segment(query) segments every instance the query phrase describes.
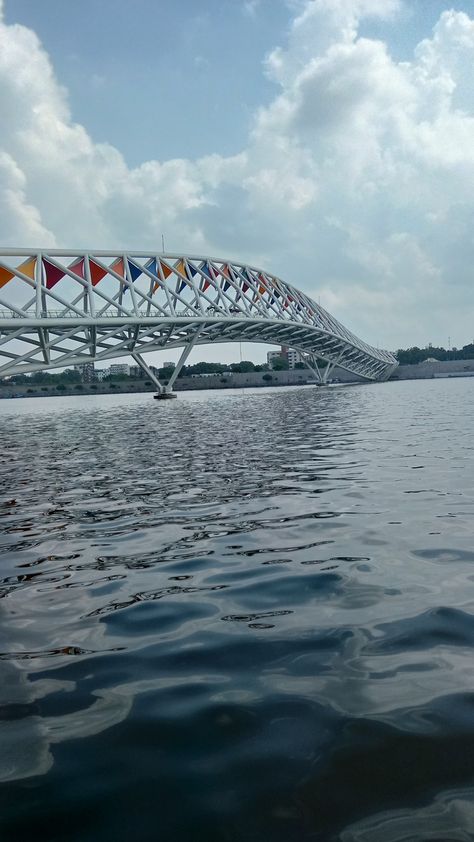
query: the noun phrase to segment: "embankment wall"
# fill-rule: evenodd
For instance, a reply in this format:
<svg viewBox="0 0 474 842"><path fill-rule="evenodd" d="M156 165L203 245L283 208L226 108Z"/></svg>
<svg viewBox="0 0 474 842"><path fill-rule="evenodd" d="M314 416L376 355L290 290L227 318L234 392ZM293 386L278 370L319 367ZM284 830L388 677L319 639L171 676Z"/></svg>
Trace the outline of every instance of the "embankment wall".
<svg viewBox="0 0 474 842"><path fill-rule="evenodd" d="M395 371L391 379L432 379L438 377L449 377L474 376L474 359L468 360L459 360L438 362L424 362L412 365L400 365Z"/></svg>

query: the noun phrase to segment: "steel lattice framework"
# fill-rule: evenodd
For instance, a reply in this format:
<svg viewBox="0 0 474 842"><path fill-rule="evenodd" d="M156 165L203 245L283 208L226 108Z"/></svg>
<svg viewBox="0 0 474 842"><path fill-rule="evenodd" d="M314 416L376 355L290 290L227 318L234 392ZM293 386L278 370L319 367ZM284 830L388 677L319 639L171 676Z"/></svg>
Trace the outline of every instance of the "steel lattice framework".
<svg viewBox="0 0 474 842"><path fill-rule="evenodd" d="M141 354L178 347L184 347L174 378L194 345L238 341L285 345L301 352L305 361L321 381L325 381L334 364L369 380L386 380L398 363L390 352L368 346L301 291L265 271L241 262L199 256L135 252L131 253L16 250L0 250L0 377L111 359L130 355L150 374ZM318 360L328 363L322 375L318 367ZM165 390L170 390L174 381L173 377ZM160 391L165 389L155 380Z"/></svg>

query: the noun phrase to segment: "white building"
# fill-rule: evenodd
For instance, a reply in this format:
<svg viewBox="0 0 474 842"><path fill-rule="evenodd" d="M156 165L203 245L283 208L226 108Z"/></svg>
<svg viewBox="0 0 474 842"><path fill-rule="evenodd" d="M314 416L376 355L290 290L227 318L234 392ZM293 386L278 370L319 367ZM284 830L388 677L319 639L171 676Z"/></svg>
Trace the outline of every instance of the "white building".
<svg viewBox="0 0 474 842"><path fill-rule="evenodd" d="M281 352L279 351L270 351L268 352L267 353L267 362L270 368L272 368L274 359L280 359L281 357Z"/></svg>
<svg viewBox="0 0 474 842"><path fill-rule="evenodd" d="M96 379L98 382L102 382L109 374L110 373L109 369L98 369L95 371Z"/></svg>
<svg viewBox="0 0 474 842"><path fill-rule="evenodd" d="M112 364L110 367L110 375L125 375L130 376L130 366L127 364Z"/></svg>
<svg viewBox="0 0 474 842"><path fill-rule="evenodd" d="M303 362L301 354L297 351L287 348L289 349L285 349L286 353L285 354L286 358L288 361L289 369L294 369L297 362L298 363Z"/></svg>
<svg viewBox="0 0 474 842"><path fill-rule="evenodd" d="M77 365L74 365L74 370L80 373L82 382L86 383L88 382L92 382L96 379L95 376L95 371L94 362Z"/></svg>
<svg viewBox="0 0 474 842"><path fill-rule="evenodd" d="M203 373L191 374L191 379L202 378L215 377L220 376L221 372L201 372Z"/></svg>
<svg viewBox="0 0 474 842"><path fill-rule="evenodd" d="M272 369L273 365L273 362L277 359L287 360L289 369L294 369L296 364L296 363L303 362L303 358L299 352L289 348L282 346L280 351L273 351L267 352L267 362Z"/></svg>

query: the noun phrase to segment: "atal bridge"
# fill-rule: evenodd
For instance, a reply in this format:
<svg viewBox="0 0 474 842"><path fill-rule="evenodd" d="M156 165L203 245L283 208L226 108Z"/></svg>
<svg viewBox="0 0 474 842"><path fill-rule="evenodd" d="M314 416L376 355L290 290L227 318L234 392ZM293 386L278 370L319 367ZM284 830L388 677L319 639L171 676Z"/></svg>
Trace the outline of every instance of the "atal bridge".
<svg viewBox="0 0 474 842"><path fill-rule="evenodd" d="M326 383L335 365L371 381L386 380L398 364L392 353L370 346L358 338L303 292L267 272L244 263L201 256L137 252L123 253L99 251L93 253L62 250L4 250L0 251L0 377L108 360L130 355L156 385L160 396L170 395L176 378L193 348L198 345L238 341L285 345L298 351L318 382ZM183 351L168 383L161 384L142 357L146 353L182 347Z"/></svg>

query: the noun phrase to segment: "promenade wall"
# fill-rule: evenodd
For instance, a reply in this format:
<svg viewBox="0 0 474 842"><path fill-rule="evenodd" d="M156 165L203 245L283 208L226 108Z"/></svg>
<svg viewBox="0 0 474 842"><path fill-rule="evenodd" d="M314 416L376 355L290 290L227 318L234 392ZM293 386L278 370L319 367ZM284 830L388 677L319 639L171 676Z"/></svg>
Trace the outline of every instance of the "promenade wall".
<svg viewBox="0 0 474 842"><path fill-rule="evenodd" d="M474 359L462 360L428 362L424 362L412 365L400 365L395 371L391 379L434 379L438 377L451 377L474 376Z"/></svg>
<svg viewBox="0 0 474 842"><path fill-rule="evenodd" d="M174 391L194 390L272 387L294 385L306 385L316 382L308 369L300 370L224 374L202 377L179 377L173 386ZM8 381L0 381L0 398L27 397L40 397L64 395L109 394L115 393L156 392L156 387L145 378L115 381L112 385L108 382L98 383L71 384L64 389L58 390L55 385L26 384L18 385L9 385ZM362 379L345 371L336 368L333 373L333 378L346 382L362 382ZM272 380L265 379L265 374L271 374Z"/></svg>
<svg viewBox="0 0 474 842"><path fill-rule="evenodd" d="M306 385L315 382L310 370L270 371L272 381L264 379L265 372L253 372L241 374L218 374L208 377L182 377L177 379L173 391L217 389L254 388L271 386ZM26 384L22 385L9 385L8 381L0 381L0 398L27 397L40 397L64 395L109 394L115 393L156 392L154 384L147 385L147 378L114 382L110 389L110 383L78 384L81 388L76 388L76 384L72 384L63 390L59 390L53 385ZM390 379L394 380L419 379L434 379L444 377L465 377L474 376L474 359L428 363L426 362L413 365L400 365ZM331 379L349 383L365 382L364 379L336 367Z"/></svg>

